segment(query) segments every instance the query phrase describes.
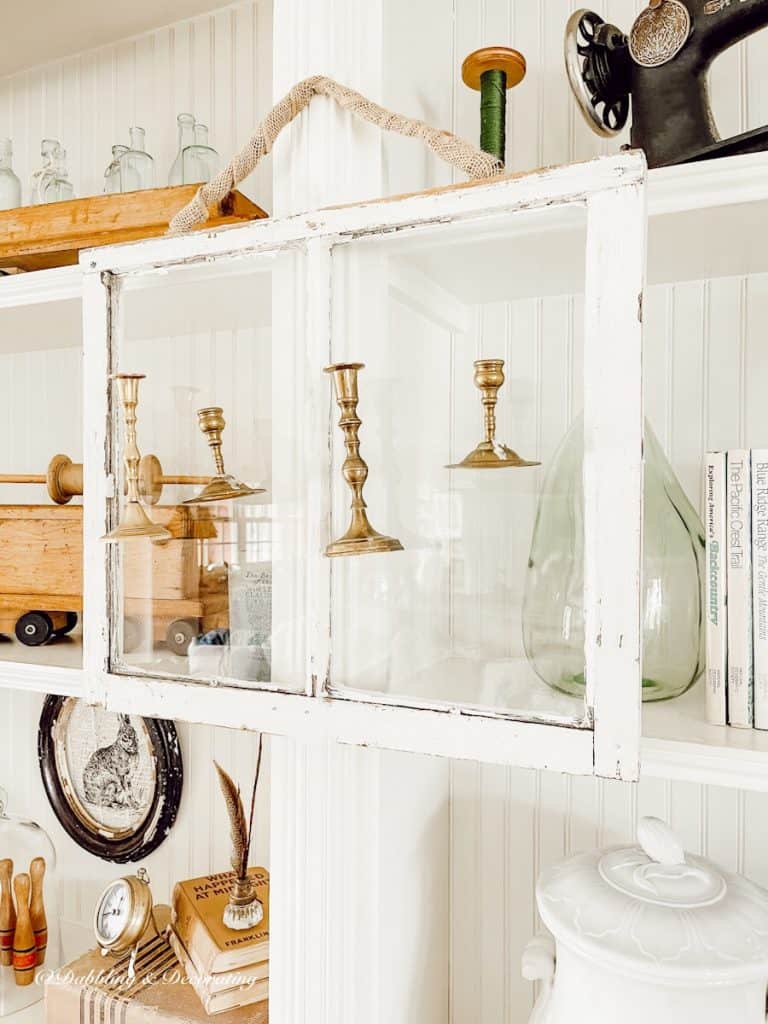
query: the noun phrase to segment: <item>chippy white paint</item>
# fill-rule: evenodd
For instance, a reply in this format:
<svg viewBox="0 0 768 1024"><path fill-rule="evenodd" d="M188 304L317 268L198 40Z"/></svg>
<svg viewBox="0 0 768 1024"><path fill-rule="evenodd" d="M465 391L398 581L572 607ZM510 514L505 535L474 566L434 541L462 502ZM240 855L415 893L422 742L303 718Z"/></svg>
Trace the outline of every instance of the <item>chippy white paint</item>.
<svg viewBox="0 0 768 1024"><path fill-rule="evenodd" d="M585 364L585 391L593 457L606 458L612 471L621 463L633 477L618 499L587 499L591 526L587 534L588 558L602 559L599 538L615 537L608 550L622 549L623 562L607 557L590 581L589 599L594 609L611 602L612 644L637 636L640 588L626 587L626 573L638 578L640 509L637 483L640 479L639 381L633 375L640 363L640 333L636 308L642 289L645 163L638 154L623 154L616 158L392 201L361 204L252 225L232 231L162 239L82 253L81 261L89 281L86 304L98 307L86 313L85 362L88 382L105 373L104 328L119 336L119 282L140 275L144 281L166 267L183 264L202 279L213 262L217 273L231 260L248 259L299 245L307 249L302 261L307 287L307 336L319 355L329 349L331 270L329 247L335 242L464 221L469 223L504 214L513 232L516 212L542 208L557 221L557 209L587 200L588 230L587 294L585 336L600 356ZM566 768L570 755L576 772L592 771L590 713L578 729L564 728L542 712L533 723L505 721L505 714L421 703L420 711L407 708L407 699L330 700L295 696L271 690L259 713L243 710L258 694L239 691L224 724L305 735L303 724L309 720L329 738L408 750L531 765ZM154 692L168 717L203 718L196 708L206 697L204 688L126 679L98 669L107 663L103 641L114 622L113 592L101 608L92 605L94 652L86 654L89 678L108 706L118 707ZM597 772L636 777L639 721L629 708L627 726L621 719L623 700L606 697L606 713L596 716ZM588 637L586 656L593 672L592 695L617 692L615 673L622 673L622 694L632 695L639 688L639 664L631 639L617 654L597 628ZM327 461L321 449L310 451L303 468L308 484L309 559L321 560L322 536L328 534ZM312 574L311 686L323 688L327 661L327 618L323 595L328 593L328 569L324 564ZM108 522L108 496L105 487L86 491L86 550L94 551L89 580L97 579L97 560L113 555L97 542ZM618 221L638 244L634 273L620 275L608 290L610 301L598 302L608 273L618 265L609 240ZM92 458L108 450L113 438L105 430L105 383L98 403L89 407L86 434ZM332 425L316 430L328 409L328 397L313 383L306 406L316 420L305 436L327 437ZM601 364L611 351L614 333L626 331L623 352L628 359L618 386ZM225 706L226 685L213 690L220 716ZM587 488L601 489L601 473L586 477ZM185 696L183 702L171 700L172 691ZM105 314L104 287L111 293ZM265 722L264 706L273 709ZM104 596L95 583L92 593ZM610 759L599 753L610 748ZM530 717L522 710L514 718Z"/></svg>

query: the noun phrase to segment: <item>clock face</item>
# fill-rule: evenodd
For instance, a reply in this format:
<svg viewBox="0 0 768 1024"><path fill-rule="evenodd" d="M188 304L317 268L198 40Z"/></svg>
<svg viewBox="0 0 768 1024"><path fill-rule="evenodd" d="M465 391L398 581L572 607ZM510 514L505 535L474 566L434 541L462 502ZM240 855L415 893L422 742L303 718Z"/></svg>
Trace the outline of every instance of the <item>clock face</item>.
<svg viewBox="0 0 768 1024"><path fill-rule="evenodd" d="M108 888L103 895L96 913L96 925L97 937L102 944L111 944L115 942L125 929L132 916L132 902L130 889L127 883L122 879L117 881Z"/></svg>

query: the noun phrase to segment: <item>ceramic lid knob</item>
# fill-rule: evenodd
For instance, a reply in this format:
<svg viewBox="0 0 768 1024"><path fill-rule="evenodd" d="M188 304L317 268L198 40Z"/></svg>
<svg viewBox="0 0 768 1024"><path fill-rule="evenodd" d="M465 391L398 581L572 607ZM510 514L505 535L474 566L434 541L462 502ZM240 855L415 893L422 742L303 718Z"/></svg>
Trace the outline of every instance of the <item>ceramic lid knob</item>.
<svg viewBox="0 0 768 1024"><path fill-rule="evenodd" d="M660 864L672 866L685 864L685 851L674 833L668 825L660 819L655 817L644 817L639 822L637 830L638 841L644 853L653 861Z"/></svg>

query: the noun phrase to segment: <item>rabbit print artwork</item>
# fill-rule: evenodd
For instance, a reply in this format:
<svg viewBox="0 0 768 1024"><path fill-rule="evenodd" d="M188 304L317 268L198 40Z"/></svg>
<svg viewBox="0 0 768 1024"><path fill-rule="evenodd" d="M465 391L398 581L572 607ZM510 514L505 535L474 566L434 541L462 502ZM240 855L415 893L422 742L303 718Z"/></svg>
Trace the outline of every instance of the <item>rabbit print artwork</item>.
<svg viewBox="0 0 768 1024"><path fill-rule="evenodd" d="M38 755L42 780L49 801L63 828L79 846L102 859L122 863L142 859L163 842L176 819L183 785L183 762L179 739L173 722L109 710L73 697L49 696L44 704L38 729Z"/></svg>
<svg viewBox="0 0 768 1024"><path fill-rule="evenodd" d="M107 746L99 747L92 753L83 770L83 794L87 802L102 808L139 810L140 801L134 792L134 783L139 765L139 748L138 737L128 715L120 714L118 732L114 741Z"/></svg>

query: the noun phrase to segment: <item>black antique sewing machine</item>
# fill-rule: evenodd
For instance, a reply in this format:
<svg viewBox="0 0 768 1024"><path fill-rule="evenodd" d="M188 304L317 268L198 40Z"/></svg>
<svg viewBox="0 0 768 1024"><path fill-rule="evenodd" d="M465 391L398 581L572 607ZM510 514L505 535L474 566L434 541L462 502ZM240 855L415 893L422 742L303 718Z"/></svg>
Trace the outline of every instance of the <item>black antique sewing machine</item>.
<svg viewBox="0 0 768 1024"><path fill-rule="evenodd" d="M768 24L768 0L650 0L649 6L638 17L628 36L590 10L575 11L566 28L565 55L569 80L587 122L599 134L612 137L622 130L632 109L631 146L645 150L649 166L656 167L739 154L768 150L768 125L725 140L719 138L709 102L708 71L717 55Z"/></svg>

